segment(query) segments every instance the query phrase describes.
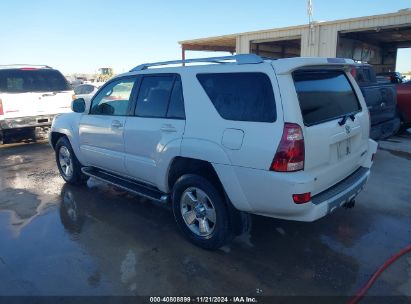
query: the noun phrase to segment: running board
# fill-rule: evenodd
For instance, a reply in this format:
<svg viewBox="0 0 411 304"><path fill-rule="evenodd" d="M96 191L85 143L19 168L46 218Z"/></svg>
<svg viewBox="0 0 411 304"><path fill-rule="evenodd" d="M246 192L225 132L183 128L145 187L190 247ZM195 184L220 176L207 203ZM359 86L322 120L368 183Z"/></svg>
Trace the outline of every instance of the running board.
<svg viewBox="0 0 411 304"><path fill-rule="evenodd" d="M167 203L169 200L169 195L161 191L150 185L148 185L126 178L101 170L91 167L84 167L80 170L84 173L83 174L113 185L122 189L147 198L163 203Z"/></svg>

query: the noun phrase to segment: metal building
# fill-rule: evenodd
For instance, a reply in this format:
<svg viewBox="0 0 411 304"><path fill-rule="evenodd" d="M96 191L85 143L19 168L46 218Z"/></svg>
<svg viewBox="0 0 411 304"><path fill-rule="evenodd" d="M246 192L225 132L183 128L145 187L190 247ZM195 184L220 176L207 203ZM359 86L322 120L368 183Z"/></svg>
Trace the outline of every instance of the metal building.
<svg viewBox="0 0 411 304"><path fill-rule="evenodd" d="M225 51L233 53L253 53L274 58L281 58L301 56L342 57L370 63L374 65L377 71L394 71L396 62L397 48L411 48L411 9L404 9L394 13L322 22L314 22L310 24L227 35L190 40L180 41L183 59L187 50L214 51Z"/></svg>

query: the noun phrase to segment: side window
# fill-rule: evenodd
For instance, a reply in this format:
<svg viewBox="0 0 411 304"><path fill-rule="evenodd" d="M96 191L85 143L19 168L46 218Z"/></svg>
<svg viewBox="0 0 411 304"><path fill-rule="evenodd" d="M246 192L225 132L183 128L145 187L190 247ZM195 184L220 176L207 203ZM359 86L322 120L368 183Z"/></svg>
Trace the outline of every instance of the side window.
<svg viewBox="0 0 411 304"><path fill-rule="evenodd" d="M162 76L145 76L142 81L139 92L137 100L137 104L135 112L135 115L142 117L150 117L159 118L166 117L169 102L172 91L174 80L174 75L169 75Z"/></svg>
<svg viewBox="0 0 411 304"><path fill-rule="evenodd" d="M363 69L359 69L358 73L357 80L359 83L367 83L371 81L371 77L370 70L367 68L361 68Z"/></svg>
<svg viewBox="0 0 411 304"><path fill-rule="evenodd" d="M182 88L182 84L180 78L178 77L175 81L170 100L167 113L167 118L181 119L185 119L185 112L183 94Z"/></svg>
<svg viewBox="0 0 411 304"><path fill-rule="evenodd" d="M76 95L80 95L83 94L83 86L81 85L79 86L78 86L74 88L74 92Z"/></svg>
<svg viewBox="0 0 411 304"><path fill-rule="evenodd" d="M105 86L93 100L91 107L90 114L101 115L126 116L130 100L131 93L136 79L119 79L121 80L114 81Z"/></svg>
<svg viewBox="0 0 411 304"><path fill-rule="evenodd" d="M89 94L93 92L94 88L92 85L85 85L83 88L83 94Z"/></svg>
<svg viewBox="0 0 411 304"><path fill-rule="evenodd" d="M242 121L265 122L274 122L276 119L276 108L273 90L269 77L265 73L251 72L245 72L241 73L220 73L198 74L197 78L216 109L222 118L227 120Z"/></svg>

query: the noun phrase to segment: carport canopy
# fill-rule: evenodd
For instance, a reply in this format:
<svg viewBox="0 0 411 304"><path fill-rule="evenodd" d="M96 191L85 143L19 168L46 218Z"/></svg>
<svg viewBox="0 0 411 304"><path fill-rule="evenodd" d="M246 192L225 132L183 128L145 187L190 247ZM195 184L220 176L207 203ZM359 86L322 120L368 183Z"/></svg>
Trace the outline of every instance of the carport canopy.
<svg viewBox="0 0 411 304"><path fill-rule="evenodd" d="M236 35L225 35L222 36L206 38L190 40L180 41L179 43L182 49L182 59L185 60L185 51L206 51L225 52L236 53Z"/></svg>

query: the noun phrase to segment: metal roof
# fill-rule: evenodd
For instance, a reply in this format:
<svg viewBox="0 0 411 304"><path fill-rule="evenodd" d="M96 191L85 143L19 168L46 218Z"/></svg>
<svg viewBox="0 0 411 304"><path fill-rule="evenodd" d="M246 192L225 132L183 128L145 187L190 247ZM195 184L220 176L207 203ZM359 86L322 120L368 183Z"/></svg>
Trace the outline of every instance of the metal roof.
<svg viewBox="0 0 411 304"><path fill-rule="evenodd" d="M304 24L302 25L292 26L280 28L276 28L254 31L242 32L233 34L209 37L196 39L184 40L178 42L185 50L220 51L239 52L236 49L237 39L242 36L253 36L266 33L281 32L294 32L300 30L304 30L309 28L309 24ZM384 14L352 18L329 21L318 21L314 23L317 25L326 26L365 21L369 22L377 23L378 19L386 18L407 16L411 15L411 8L403 9L396 12ZM286 33L283 34L287 37Z"/></svg>

